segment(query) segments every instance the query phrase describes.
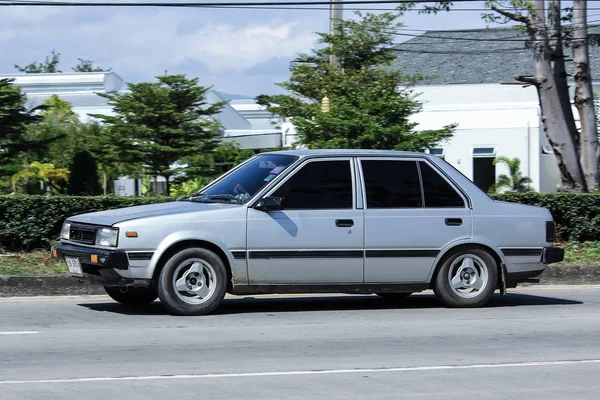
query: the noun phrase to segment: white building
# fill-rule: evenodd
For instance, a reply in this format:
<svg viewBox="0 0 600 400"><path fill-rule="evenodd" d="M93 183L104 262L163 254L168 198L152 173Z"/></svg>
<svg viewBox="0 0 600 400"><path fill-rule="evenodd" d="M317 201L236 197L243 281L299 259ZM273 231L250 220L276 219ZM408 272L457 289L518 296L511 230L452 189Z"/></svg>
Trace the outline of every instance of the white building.
<svg viewBox="0 0 600 400"><path fill-rule="evenodd" d="M556 192L560 177L555 157L543 130L539 103L535 87L528 87L515 81L517 75L533 75L533 54L526 33L509 28L494 28L450 31L428 31L397 46L398 56L394 67L412 75L418 74L426 78L415 87L415 93L422 93L418 98L424 102L423 112L413 117L420 124L418 129L436 129L448 124L458 123L454 137L433 151L444 156L446 160L483 189L494 183L499 175L508 172L504 165L492 166L493 157L502 156L520 159L522 176L528 176L533 180L532 189L542 192ZM600 71L600 46L589 46L592 75ZM567 73L573 77L572 63L567 62ZM600 93L600 82L594 82L594 93ZM590 26L590 32L600 33L600 26ZM570 47L564 49L569 59ZM579 115L575 112L576 123Z"/></svg>
<svg viewBox="0 0 600 400"><path fill-rule="evenodd" d="M496 156L504 156L521 159L521 172L532 179L531 187L538 192L554 192L560 177L554 154L543 130L536 88L495 84L460 84L456 85L438 85L420 86L415 89L420 94L417 98L425 103L422 111L411 119L419 124L418 129L435 129L454 123L458 124L453 137L431 152L439 155L484 189L495 183L499 174L508 174L507 168L503 165L494 166L493 162Z"/></svg>

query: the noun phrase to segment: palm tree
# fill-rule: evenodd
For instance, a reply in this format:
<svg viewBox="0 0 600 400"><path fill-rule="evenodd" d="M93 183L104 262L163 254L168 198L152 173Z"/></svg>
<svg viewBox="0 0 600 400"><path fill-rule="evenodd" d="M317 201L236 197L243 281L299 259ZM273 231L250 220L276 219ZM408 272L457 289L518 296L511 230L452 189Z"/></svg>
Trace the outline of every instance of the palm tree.
<svg viewBox="0 0 600 400"><path fill-rule="evenodd" d="M498 176L498 179L496 183L491 189L491 191L495 192L502 188L507 187L509 191L524 192L530 191L533 189L528 185L532 182L531 178L522 176L520 170L520 158L509 158L501 155L494 160L494 166L499 163L504 164L509 168L509 175L502 174Z"/></svg>

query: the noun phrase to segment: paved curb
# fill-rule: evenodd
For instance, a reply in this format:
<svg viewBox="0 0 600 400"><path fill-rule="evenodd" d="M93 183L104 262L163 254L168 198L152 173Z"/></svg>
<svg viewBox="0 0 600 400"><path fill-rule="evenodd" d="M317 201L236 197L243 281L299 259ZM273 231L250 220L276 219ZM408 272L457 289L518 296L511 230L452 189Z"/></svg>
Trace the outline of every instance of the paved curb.
<svg viewBox="0 0 600 400"><path fill-rule="evenodd" d="M0 297L57 296L104 295L105 293L101 286L93 286L87 283L81 283L75 278L65 275L0 275ZM522 284L518 286L545 285L600 285L600 265L574 266L555 266L551 265L541 274L539 284Z"/></svg>
<svg viewBox="0 0 600 400"><path fill-rule="evenodd" d="M66 296L75 295L105 295L106 293L101 286L93 286L87 283L80 283L77 279L67 275L0 275L0 297L25 296Z"/></svg>

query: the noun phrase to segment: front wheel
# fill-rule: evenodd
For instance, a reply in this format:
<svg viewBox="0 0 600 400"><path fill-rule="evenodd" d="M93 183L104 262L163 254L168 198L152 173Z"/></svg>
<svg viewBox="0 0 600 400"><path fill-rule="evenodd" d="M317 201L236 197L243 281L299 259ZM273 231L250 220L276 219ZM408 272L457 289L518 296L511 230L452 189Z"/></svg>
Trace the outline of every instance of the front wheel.
<svg viewBox="0 0 600 400"><path fill-rule="evenodd" d="M208 314L218 307L225 295L227 287L228 277L226 268L220 257L207 249L199 248L189 248L181 251L172 256L166 263L160 274L158 284L158 294L163 305L172 313L176 315L199 315Z"/></svg>
<svg viewBox="0 0 600 400"><path fill-rule="evenodd" d="M498 277L498 266L493 257L487 252L479 248L463 248L452 253L447 257L438 272L434 284L435 293L446 306L453 307L478 307L487 304L495 291Z"/></svg>
<svg viewBox="0 0 600 400"><path fill-rule="evenodd" d="M104 288L107 294L114 300L124 305L139 306L147 305L157 299L158 295L155 289L143 287L105 287Z"/></svg>

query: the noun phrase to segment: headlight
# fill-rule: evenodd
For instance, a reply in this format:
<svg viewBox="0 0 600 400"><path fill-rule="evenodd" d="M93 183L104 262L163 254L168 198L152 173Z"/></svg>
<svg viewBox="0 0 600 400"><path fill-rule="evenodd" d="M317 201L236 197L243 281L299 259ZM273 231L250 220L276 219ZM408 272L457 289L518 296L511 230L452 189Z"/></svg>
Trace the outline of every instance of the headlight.
<svg viewBox="0 0 600 400"><path fill-rule="evenodd" d="M70 235L71 223L67 222L65 222L62 227L61 233L60 235L61 239L69 240L70 239Z"/></svg>
<svg viewBox="0 0 600 400"><path fill-rule="evenodd" d="M117 247L118 229L106 228L102 228L97 231L95 243L96 245Z"/></svg>

